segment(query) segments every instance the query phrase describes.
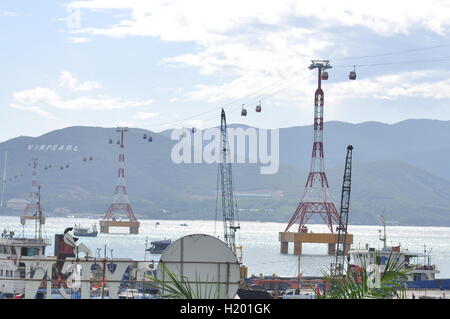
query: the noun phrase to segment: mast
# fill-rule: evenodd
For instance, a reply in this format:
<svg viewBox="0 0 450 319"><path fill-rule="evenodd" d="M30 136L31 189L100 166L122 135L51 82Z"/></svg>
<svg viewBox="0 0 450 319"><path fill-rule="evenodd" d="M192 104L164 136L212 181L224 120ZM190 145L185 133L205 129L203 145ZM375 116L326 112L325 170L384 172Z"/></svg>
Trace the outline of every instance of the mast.
<svg viewBox="0 0 450 319"><path fill-rule="evenodd" d="M37 188L38 189L37 194L37 213L35 227L35 238L42 239L42 215L43 217L41 206L41 195L40 191L41 187L39 184Z"/></svg>
<svg viewBox="0 0 450 319"><path fill-rule="evenodd" d="M386 227L386 223L385 216L383 215L381 215L381 219L383 227L383 235L384 236L380 237L380 239L383 243L383 248L387 248L387 244Z"/></svg>
<svg viewBox="0 0 450 319"><path fill-rule="evenodd" d="M2 183L2 191L0 203L0 207L3 208L4 196L5 191L6 177L6 171L7 159L8 151L5 151L4 164L3 176Z"/></svg>

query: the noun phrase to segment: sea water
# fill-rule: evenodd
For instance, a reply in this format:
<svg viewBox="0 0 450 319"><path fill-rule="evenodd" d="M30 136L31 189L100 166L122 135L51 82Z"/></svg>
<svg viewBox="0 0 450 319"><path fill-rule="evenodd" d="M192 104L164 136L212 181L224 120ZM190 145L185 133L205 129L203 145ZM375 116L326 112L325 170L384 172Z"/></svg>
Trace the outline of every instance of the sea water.
<svg viewBox="0 0 450 319"><path fill-rule="evenodd" d="M96 237L80 237L79 241L88 246L95 255L117 258L132 258L136 260L158 260L161 255L153 255L145 252L145 243L147 238L149 243L154 240L169 239L175 240L186 235L203 233L223 238L223 225L220 221L198 220L141 220L141 226L138 235L128 235L128 228L111 228L111 234L100 234ZM298 271L298 257L291 254L285 255L280 253L279 232L285 229L286 223L241 221L237 237L238 244L243 245L243 262L248 268L249 275L256 274L287 276L295 276ZM387 226L387 245L392 246L400 245L412 252L426 252L431 254L431 264L435 264L441 271L436 278L450 278L450 227L431 227ZM334 258L327 255L327 244L303 244L303 254L300 260L301 270L304 276L317 276L327 269ZM53 243L55 233L63 233L65 228L80 224L84 227L90 227L96 223L98 228L98 220L85 218L65 218L47 217L44 227L44 235ZM381 248L383 244L380 240L380 234L381 226L349 226L349 233L354 234L354 244L363 246L367 243L372 247ZM0 232L5 228L15 232L17 236L34 237L35 229L34 221L29 220L24 228L20 225L18 216L1 216L0 221ZM309 225L309 229L315 233L327 232L327 225ZM47 255L53 255L53 246L47 248Z"/></svg>

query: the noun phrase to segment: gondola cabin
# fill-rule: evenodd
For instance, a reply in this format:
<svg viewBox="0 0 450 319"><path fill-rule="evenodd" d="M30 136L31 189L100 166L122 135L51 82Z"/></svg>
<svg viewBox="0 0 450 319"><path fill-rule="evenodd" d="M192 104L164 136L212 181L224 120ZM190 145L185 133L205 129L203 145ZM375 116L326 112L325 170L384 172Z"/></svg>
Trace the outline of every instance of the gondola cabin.
<svg viewBox="0 0 450 319"><path fill-rule="evenodd" d="M262 108L261 107L261 103L257 104L255 111L257 112L261 112Z"/></svg>

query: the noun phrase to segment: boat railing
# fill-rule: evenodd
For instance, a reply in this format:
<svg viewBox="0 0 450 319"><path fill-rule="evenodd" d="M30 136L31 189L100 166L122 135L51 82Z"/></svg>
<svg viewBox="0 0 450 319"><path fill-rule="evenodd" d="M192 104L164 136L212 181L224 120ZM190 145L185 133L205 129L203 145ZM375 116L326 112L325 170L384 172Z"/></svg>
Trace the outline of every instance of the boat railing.
<svg viewBox="0 0 450 319"><path fill-rule="evenodd" d="M22 242L33 244L42 243L47 245L51 245L52 243L53 242L49 239L45 238L15 238L13 239L24 241Z"/></svg>
<svg viewBox="0 0 450 319"><path fill-rule="evenodd" d="M407 268L411 269L420 270L436 270L436 265L431 265L415 264L412 264L407 266Z"/></svg>

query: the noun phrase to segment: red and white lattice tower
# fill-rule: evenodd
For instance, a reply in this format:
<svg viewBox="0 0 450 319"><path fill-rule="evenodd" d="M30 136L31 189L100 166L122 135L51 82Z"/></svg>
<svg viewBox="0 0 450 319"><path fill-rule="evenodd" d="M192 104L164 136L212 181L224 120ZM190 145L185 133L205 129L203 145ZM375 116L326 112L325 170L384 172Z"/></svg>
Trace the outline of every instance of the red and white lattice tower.
<svg viewBox="0 0 450 319"><path fill-rule="evenodd" d="M34 157L31 164L32 170L32 175L31 190L28 196L28 202L20 218L21 225L25 225L27 219L33 219L35 220L39 218L38 215L39 207L38 203L39 199L39 194L37 178L37 164L38 158ZM40 222L45 223L45 218L43 215Z"/></svg>
<svg viewBox="0 0 450 319"><path fill-rule="evenodd" d="M323 130L324 98L324 93L321 87L322 72L331 67L328 60L314 60L308 69L318 69L318 87L315 92L314 119L314 136L312 152L312 157L310 170L305 187L303 197L285 230L287 232L290 227L298 222L299 226L298 231L303 232L307 231L306 224L313 215L319 215L327 225L330 231L333 233L333 222L339 224L339 215L331 197L329 191L329 186L325 171L324 164ZM325 80L328 77L327 73L323 74Z"/></svg>
<svg viewBox="0 0 450 319"><path fill-rule="evenodd" d="M129 227L130 233L137 234L139 229L140 224L135 215L129 202L128 196L125 183L125 163L124 140L124 132L128 132L128 128L119 127L116 131L120 133L119 150L119 157L118 180L115 188L113 201L110 205L104 217L100 222L100 232L105 233L109 233L109 227ZM129 220L130 221L116 220L115 215L117 213L125 213Z"/></svg>

